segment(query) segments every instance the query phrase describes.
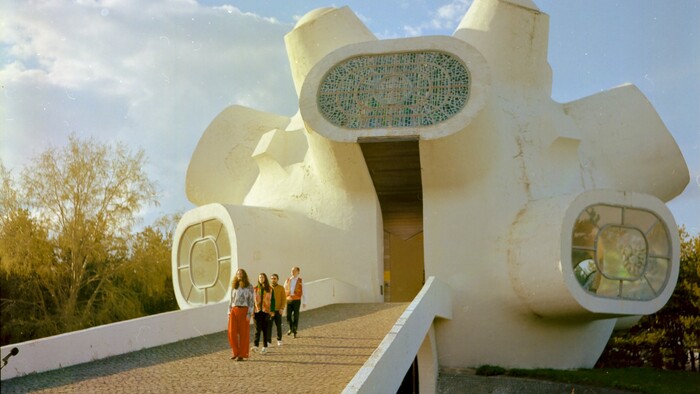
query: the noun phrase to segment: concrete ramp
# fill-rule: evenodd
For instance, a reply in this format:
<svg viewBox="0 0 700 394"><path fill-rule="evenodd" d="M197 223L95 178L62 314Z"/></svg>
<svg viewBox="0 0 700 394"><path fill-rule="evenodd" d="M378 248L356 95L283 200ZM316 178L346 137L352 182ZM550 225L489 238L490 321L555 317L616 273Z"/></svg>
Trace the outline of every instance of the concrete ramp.
<svg viewBox="0 0 700 394"><path fill-rule="evenodd" d="M283 334L283 346L277 347L274 343L269 352L263 355L252 352L249 361L237 362L229 359L231 353L225 331L56 370L1 381L2 394L41 390L45 393L122 391L127 392L233 392L340 393L377 348L407 307L407 303L363 304L336 304L301 312L298 339Z"/></svg>

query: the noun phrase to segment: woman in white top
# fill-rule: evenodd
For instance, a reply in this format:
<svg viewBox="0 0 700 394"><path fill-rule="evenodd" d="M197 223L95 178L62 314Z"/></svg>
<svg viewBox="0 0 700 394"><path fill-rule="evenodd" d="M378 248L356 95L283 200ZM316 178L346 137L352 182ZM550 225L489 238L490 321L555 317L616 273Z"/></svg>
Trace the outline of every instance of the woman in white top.
<svg viewBox="0 0 700 394"><path fill-rule="evenodd" d="M232 352L231 360L243 361L249 357L250 327L250 319L253 312L254 304L254 296L253 287L249 282L247 274L245 270L239 269L234 277L232 282L229 306L228 337Z"/></svg>

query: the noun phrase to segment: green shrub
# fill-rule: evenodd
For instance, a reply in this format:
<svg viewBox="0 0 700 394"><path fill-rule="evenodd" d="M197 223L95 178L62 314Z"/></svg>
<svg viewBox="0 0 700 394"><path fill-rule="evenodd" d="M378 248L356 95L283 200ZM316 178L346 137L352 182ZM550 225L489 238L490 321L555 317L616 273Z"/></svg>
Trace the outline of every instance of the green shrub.
<svg viewBox="0 0 700 394"><path fill-rule="evenodd" d="M486 365L482 365L476 369L476 375L483 376L494 376L501 375L505 374L506 370L504 368L497 366Z"/></svg>

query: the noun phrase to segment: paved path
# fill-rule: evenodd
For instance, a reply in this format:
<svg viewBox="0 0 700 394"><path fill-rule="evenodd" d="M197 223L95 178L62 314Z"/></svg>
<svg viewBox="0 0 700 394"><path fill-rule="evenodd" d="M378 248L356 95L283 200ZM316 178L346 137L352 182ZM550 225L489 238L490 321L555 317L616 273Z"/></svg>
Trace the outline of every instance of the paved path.
<svg viewBox="0 0 700 394"><path fill-rule="evenodd" d="M251 352L250 360L238 362L229 359L231 352L225 331L218 333L53 371L11 379L1 383L2 394L31 392L50 393L154 393L177 392L208 393L340 393L376 348L386 334L406 308L406 303L382 304L339 304L301 312L298 338L284 335L283 346L277 347L274 340L271 350L264 355ZM286 321L283 326L286 334Z"/></svg>
<svg viewBox="0 0 700 394"><path fill-rule="evenodd" d="M340 393L372 353L408 305L404 303L388 304L337 304L301 313L299 334L297 339L284 335L282 347L273 346L268 354L251 353L249 361L236 362L229 359L231 353L225 331L171 344L53 371L16 378L0 382L1 394L34 392L41 393L254 393ZM621 392L611 390L505 377L476 377L471 370L442 370L438 382L438 393L590 393L607 394Z"/></svg>

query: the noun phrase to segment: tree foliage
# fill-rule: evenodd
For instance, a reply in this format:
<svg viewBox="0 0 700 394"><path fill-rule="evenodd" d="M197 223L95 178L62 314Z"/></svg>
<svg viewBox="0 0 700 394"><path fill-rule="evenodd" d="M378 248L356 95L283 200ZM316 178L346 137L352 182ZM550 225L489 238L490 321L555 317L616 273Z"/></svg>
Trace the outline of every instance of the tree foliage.
<svg viewBox="0 0 700 394"><path fill-rule="evenodd" d="M698 372L698 362L696 356L700 349L700 235L691 237L684 228L680 228L681 250L679 278L674 292L668 303L656 314L642 317L638 323L627 332L613 336L597 364L598 367L648 366L659 368L680 370L689 368Z"/></svg>
<svg viewBox="0 0 700 394"><path fill-rule="evenodd" d="M132 154L123 144L107 145L70 136L67 147L47 149L22 171L17 184L8 170L0 163L2 181L0 203L0 294L2 321L2 344L17 342L174 309L176 305L173 294L169 266L170 240L174 218L167 218L134 234L139 211L147 205L156 203L156 188L143 171L145 160L143 150Z"/></svg>
<svg viewBox="0 0 700 394"><path fill-rule="evenodd" d="M152 314L174 309L177 303L173 289L171 262L172 239L176 224L179 220L179 215L164 216L151 226L147 227L136 235L131 249L132 253L123 273L124 283L128 283L132 291L139 295L143 310L147 314Z"/></svg>

